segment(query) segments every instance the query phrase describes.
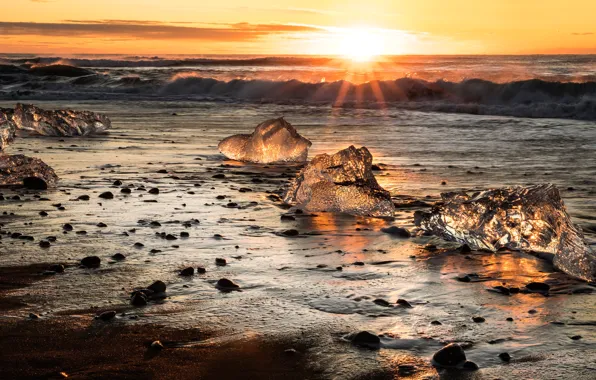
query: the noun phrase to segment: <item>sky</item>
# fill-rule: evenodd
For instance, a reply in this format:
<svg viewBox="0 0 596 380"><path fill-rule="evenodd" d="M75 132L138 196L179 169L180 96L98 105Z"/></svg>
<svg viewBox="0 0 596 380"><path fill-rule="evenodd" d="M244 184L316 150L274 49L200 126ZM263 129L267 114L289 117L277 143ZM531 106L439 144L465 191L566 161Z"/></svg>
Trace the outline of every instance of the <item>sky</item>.
<svg viewBox="0 0 596 380"><path fill-rule="evenodd" d="M596 0L290 0L286 1L244 0L8 0L0 6L0 53L75 54L187 54L192 55L215 54L291 55L312 54L318 55L441 54L596 54Z"/></svg>

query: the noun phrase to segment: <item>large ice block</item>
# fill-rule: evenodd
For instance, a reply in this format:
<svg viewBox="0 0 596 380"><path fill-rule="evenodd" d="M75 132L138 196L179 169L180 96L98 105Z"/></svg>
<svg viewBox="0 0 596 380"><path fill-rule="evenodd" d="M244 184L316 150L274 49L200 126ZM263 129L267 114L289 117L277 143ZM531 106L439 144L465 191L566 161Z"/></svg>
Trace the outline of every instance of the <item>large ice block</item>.
<svg viewBox="0 0 596 380"><path fill-rule="evenodd" d="M468 244L473 249L494 251L503 248L553 255L553 262L556 268L574 277L589 281L596 280L596 254L585 242L581 228L573 224L556 187L550 184L525 187L514 187L488 190L471 194L463 192L442 193L442 202L435 206L430 213L418 211L415 215L415 223L421 228L447 240Z"/></svg>
<svg viewBox="0 0 596 380"><path fill-rule="evenodd" d="M234 135L226 138L219 143L218 148L220 152L230 159L241 161L260 163L289 162L303 162L307 160L308 150L312 143L307 139L300 135L293 126L282 118L278 118L265 121L257 126L255 130L252 134L244 134Z"/></svg>
<svg viewBox="0 0 596 380"><path fill-rule="evenodd" d="M392 217L395 209L389 193L378 184L371 170L373 157L366 147L358 149L351 146L330 156L326 154L318 155L304 168L300 172L287 188L283 198L286 203L294 205L309 211L318 211L341 212L354 215L382 217Z"/></svg>
<svg viewBox="0 0 596 380"><path fill-rule="evenodd" d="M14 140L16 129L16 125L12 120L13 110L0 108L0 151L4 150L8 144L9 144Z"/></svg>
<svg viewBox="0 0 596 380"><path fill-rule="evenodd" d="M39 159L21 155L0 155L0 186L22 186L33 187L37 189L43 189L55 186L58 178L53 169Z"/></svg>
<svg viewBox="0 0 596 380"><path fill-rule="evenodd" d="M44 110L32 105L27 105L18 103L14 111L13 119L18 129L25 130L37 134L47 136L83 136L104 133L111 127L111 121L107 116L87 111L59 110Z"/></svg>

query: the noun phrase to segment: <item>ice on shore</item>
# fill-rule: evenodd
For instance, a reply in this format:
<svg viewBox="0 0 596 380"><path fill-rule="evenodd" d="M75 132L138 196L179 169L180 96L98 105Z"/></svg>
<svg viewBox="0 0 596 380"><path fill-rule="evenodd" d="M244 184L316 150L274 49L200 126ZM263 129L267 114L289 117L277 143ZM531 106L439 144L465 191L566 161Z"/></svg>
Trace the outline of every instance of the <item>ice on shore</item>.
<svg viewBox="0 0 596 380"><path fill-rule="evenodd" d="M302 162L306 161L309 148L312 144L309 140L300 135L293 126L282 118L278 118L265 121L257 126L255 130L252 134L240 134L231 136L226 138L219 143L218 148L220 152L230 159L241 161L260 163L289 162Z"/></svg>
<svg viewBox="0 0 596 380"><path fill-rule="evenodd" d="M588 281L596 281L596 253L586 244L580 227L573 224L556 187L550 184L525 187L516 187L487 190L470 195L464 192L442 193L442 202L433 208L431 212L416 212L415 223L424 230L447 240L467 244L473 249L494 251L503 248L533 252L552 256L555 267L571 276Z"/></svg>
<svg viewBox="0 0 596 380"><path fill-rule="evenodd" d="M23 186L38 189L44 189L55 186L58 178L53 169L38 158L34 158L22 155L0 155L0 186Z"/></svg>
<svg viewBox="0 0 596 380"><path fill-rule="evenodd" d="M22 104L16 105L12 119L18 129L45 136L83 136L104 133L111 127L111 121L107 116L88 111L60 110L44 110L35 106Z"/></svg>
<svg viewBox="0 0 596 380"><path fill-rule="evenodd" d="M297 176L290 184L285 193L283 198L286 203L294 205L309 211L319 211L340 212L355 215L381 217L393 217L395 209L389 193L378 184L371 170L373 157L366 147L358 148L351 146L332 155L323 154L316 156Z"/></svg>
<svg viewBox="0 0 596 380"><path fill-rule="evenodd" d="M4 150L14 139L16 130L16 125L12 120L13 110L0 108L0 151Z"/></svg>

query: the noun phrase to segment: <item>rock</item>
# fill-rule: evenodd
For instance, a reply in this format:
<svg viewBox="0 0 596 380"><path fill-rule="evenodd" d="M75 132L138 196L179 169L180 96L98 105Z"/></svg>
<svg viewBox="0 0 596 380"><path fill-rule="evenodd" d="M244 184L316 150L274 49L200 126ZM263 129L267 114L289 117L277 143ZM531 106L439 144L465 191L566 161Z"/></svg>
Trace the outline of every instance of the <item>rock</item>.
<svg viewBox="0 0 596 380"><path fill-rule="evenodd" d="M147 297L144 293L140 292L134 292L131 298L131 304L135 306L143 306L147 305Z"/></svg>
<svg viewBox="0 0 596 380"><path fill-rule="evenodd" d="M90 256L83 258L81 261L81 265L82 265L88 268L96 268L100 266L101 260L98 256Z"/></svg>
<svg viewBox="0 0 596 380"><path fill-rule="evenodd" d="M180 237L183 238L187 238L189 237L189 233L188 232L184 232L184 231L180 233Z"/></svg>
<svg viewBox="0 0 596 380"><path fill-rule="evenodd" d="M22 155L0 155L0 186L21 186L35 190L44 190L50 187L55 187L58 178L53 169L39 159L29 157Z"/></svg>
<svg viewBox="0 0 596 380"><path fill-rule="evenodd" d="M73 230L73 226L67 223L63 225L63 230L67 231L71 231Z"/></svg>
<svg viewBox="0 0 596 380"><path fill-rule="evenodd" d="M506 352L502 352L504 353L500 353L498 356L501 360L505 362L509 362L511 359L511 355Z"/></svg>
<svg viewBox="0 0 596 380"><path fill-rule="evenodd" d="M79 195L81 196L77 197L77 200L88 201L90 199L89 195L83 194L85 195Z"/></svg>
<svg viewBox="0 0 596 380"><path fill-rule="evenodd" d="M261 163L288 162L302 162L306 161L309 148L312 144L309 140L301 136L290 123L286 122L283 118L268 120L258 125L252 134L244 134L234 135L226 138L219 143L218 148L223 155L230 159L241 161Z"/></svg>
<svg viewBox="0 0 596 380"><path fill-rule="evenodd" d="M352 343L358 346L366 347L371 348L378 349L380 345L380 338L376 335L367 331L361 331L352 335L351 338Z"/></svg>
<svg viewBox="0 0 596 380"><path fill-rule="evenodd" d="M376 299L372 301L374 302L374 303L380 306L386 307L390 307L390 303L387 301L383 299Z"/></svg>
<svg viewBox="0 0 596 380"><path fill-rule="evenodd" d="M45 240L41 240L39 244L40 247L43 248L48 248L52 245L51 244L49 241Z"/></svg>
<svg viewBox="0 0 596 380"><path fill-rule="evenodd" d="M578 340L582 339L582 336L580 335L575 335L569 338L573 340Z"/></svg>
<svg viewBox="0 0 596 380"><path fill-rule="evenodd" d="M394 226L393 226L385 228L381 228L381 231L390 235L402 238L407 238L411 237L411 234L407 229Z"/></svg>
<svg viewBox="0 0 596 380"><path fill-rule="evenodd" d="M443 324L439 321L436 320L432 321L431 320L431 325L441 325Z"/></svg>
<svg viewBox="0 0 596 380"><path fill-rule="evenodd" d="M151 285L146 288L150 290L151 290L156 293L164 293L166 290L166 284L163 282L159 280L156 281L151 284Z"/></svg>
<svg viewBox="0 0 596 380"><path fill-rule="evenodd" d="M63 273L65 269L64 265L60 264L52 264L48 269L57 273Z"/></svg>
<svg viewBox="0 0 596 380"><path fill-rule="evenodd" d="M116 316L116 311L105 311L98 315L97 318L102 320L104 321L108 321L112 319Z"/></svg>
<svg viewBox="0 0 596 380"><path fill-rule="evenodd" d="M161 351L164 347L162 343L158 340L151 343L149 348L152 350L157 351Z"/></svg>
<svg viewBox="0 0 596 380"><path fill-rule="evenodd" d="M165 237L166 240L177 240L177 237L171 234L167 234Z"/></svg>
<svg viewBox="0 0 596 380"><path fill-rule="evenodd" d="M202 274L206 273L206 269L203 267L197 267L197 272L198 274Z"/></svg>
<svg viewBox="0 0 596 380"><path fill-rule="evenodd" d="M450 343L442 348L434 354L432 359L433 365L444 367L455 367L459 365L463 365L466 361L466 356L464 351L462 347L458 344L454 343Z"/></svg>
<svg viewBox="0 0 596 380"><path fill-rule="evenodd" d="M6 109L0 108L0 151L4 150L8 145L14 141L16 129L17 129L16 124L12 121L13 113L13 109Z"/></svg>
<svg viewBox="0 0 596 380"><path fill-rule="evenodd" d="M407 300L403 299L398 299L396 302L398 305L409 308L412 308L412 306Z"/></svg>
<svg viewBox="0 0 596 380"><path fill-rule="evenodd" d="M148 193L151 194L159 194L159 192L160 192L158 188L152 188L148 190Z"/></svg>
<svg viewBox="0 0 596 380"><path fill-rule="evenodd" d="M108 226L104 223L102 222L101 222L96 225L96 226L100 228L104 228Z"/></svg>
<svg viewBox="0 0 596 380"><path fill-rule="evenodd" d="M113 186L120 186L122 185L122 181L118 180L116 180L113 182Z"/></svg>
<svg viewBox="0 0 596 380"><path fill-rule="evenodd" d="M99 198L106 199L113 199L114 197L113 193L109 191L108 191L101 193L99 196Z"/></svg>
<svg viewBox="0 0 596 380"><path fill-rule="evenodd" d="M353 145L348 148L340 151L331 156L324 154L316 156L308 165L299 172L286 189L283 198L284 202L308 211L317 211L340 212L354 215L380 217L393 217L395 209L389 193L378 184L371 170L372 156L365 146L357 150Z"/></svg>
<svg viewBox="0 0 596 380"><path fill-rule="evenodd" d="M218 288L224 290L232 290L239 289L239 285L238 285L232 281L226 278L222 278L217 281L216 286Z"/></svg>
<svg viewBox="0 0 596 380"><path fill-rule="evenodd" d="M457 281L462 282L471 282L471 277L469 275L465 274L461 274L456 277L456 279Z"/></svg>
<svg viewBox="0 0 596 380"><path fill-rule="evenodd" d="M14 111L13 120L17 128L28 132L46 136L81 136L104 133L111 127L111 122L106 116L87 111L60 110L52 111L47 111L31 105L17 104Z"/></svg>
<svg viewBox="0 0 596 380"><path fill-rule="evenodd" d="M500 249L520 250L538 254L542 257L552 258L553 263L556 268L574 277L587 281L596 281L596 253L585 241L581 227L573 224L557 188L551 184L524 187L520 186L488 190L471 194L464 192L441 193L442 200L429 212L417 211L414 216L416 225L428 232L448 240L468 244L472 249L496 252Z"/></svg>
<svg viewBox="0 0 596 380"><path fill-rule="evenodd" d="M463 363L463 368L467 370L472 370L474 371L479 369L478 365L475 363L471 361L467 361Z"/></svg>
<svg viewBox="0 0 596 380"><path fill-rule="evenodd" d="M299 234L299 232L297 230L293 229L289 229L282 232L283 235L286 236L292 237L300 235Z"/></svg>
<svg viewBox="0 0 596 380"><path fill-rule="evenodd" d="M533 282L529 283L525 286L529 291L536 292L547 292L550 290L550 286L548 284L541 282Z"/></svg>
<svg viewBox="0 0 596 380"><path fill-rule="evenodd" d="M485 318L484 318L480 316L474 316L476 317L472 317L473 322L477 323L481 323L485 322Z"/></svg>
<svg viewBox="0 0 596 380"><path fill-rule="evenodd" d="M182 276L193 276L194 274L194 268L192 267L187 267L180 271L179 274Z"/></svg>
<svg viewBox="0 0 596 380"><path fill-rule="evenodd" d="M219 266L223 266L227 265L227 261L225 259L221 258L216 258L215 261L216 265Z"/></svg>
<svg viewBox="0 0 596 380"><path fill-rule="evenodd" d="M40 316L37 314L33 313L29 313L29 315L28 315L30 319L35 320L40 319Z"/></svg>
<svg viewBox="0 0 596 380"><path fill-rule="evenodd" d="M113 259L117 261L121 261L126 259L126 258L123 254L119 253L114 253L116 254L112 255L112 259Z"/></svg>
<svg viewBox="0 0 596 380"><path fill-rule="evenodd" d="M121 193L126 194L130 194L132 192L130 188L122 188L120 191Z"/></svg>

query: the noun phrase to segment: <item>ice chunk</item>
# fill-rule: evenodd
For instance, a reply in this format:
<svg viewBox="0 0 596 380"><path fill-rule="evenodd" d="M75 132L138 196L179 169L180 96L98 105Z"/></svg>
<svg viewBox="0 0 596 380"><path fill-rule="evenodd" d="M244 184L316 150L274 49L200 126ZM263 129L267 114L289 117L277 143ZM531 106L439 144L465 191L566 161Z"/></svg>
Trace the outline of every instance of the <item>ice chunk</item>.
<svg viewBox="0 0 596 380"><path fill-rule="evenodd" d="M474 249L494 251L503 248L533 252L553 257L553 262L556 268L572 276L589 281L596 280L596 253L586 244L580 227L573 224L556 187L550 184L525 187L516 187L487 190L470 195L464 192L442 193L442 203L434 207L430 213L420 212L415 213L415 223L424 230L448 240L467 244Z"/></svg>
<svg viewBox="0 0 596 380"><path fill-rule="evenodd" d="M60 110L50 111L41 109L32 105L17 104L14 112L13 119L18 129L24 130L41 135L48 136L82 136L103 133L107 131L111 126L111 122L107 116L87 111Z"/></svg>
<svg viewBox="0 0 596 380"><path fill-rule="evenodd" d="M0 155L0 186L8 186L12 185L21 186L30 184L39 189L43 189L55 186L58 178L53 169L39 159L20 155Z"/></svg>
<svg viewBox="0 0 596 380"><path fill-rule="evenodd" d="M306 161L309 148L312 144L309 140L298 134L295 128L289 123L282 118L278 118L265 121L257 126L255 130L252 134L244 134L234 135L226 138L219 143L218 148L220 152L230 159L241 161L260 163L289 162L302 162Z"/></svg>
<svg viewBox="0 0 596 380"><path fill-rule="evenodd" d="M290 184L285 193L283 198L286 203L296 205L309 211L318 211L341 212L355 215L381 217L392 217L395 209L389 193L378 184L371 170L373 156L365 147L357 149L352 145L348 148L340 151L331 156L326 154L316 156L297 176Z"/></svg>
<svg viewBox="0 0 596 380"><path fill-rule="evenodd" d="M8 144L9 144L14 140L16 129L16 125L12 120L13 110L0 108L0 151L4 150Z"/></svg>

